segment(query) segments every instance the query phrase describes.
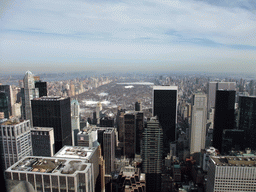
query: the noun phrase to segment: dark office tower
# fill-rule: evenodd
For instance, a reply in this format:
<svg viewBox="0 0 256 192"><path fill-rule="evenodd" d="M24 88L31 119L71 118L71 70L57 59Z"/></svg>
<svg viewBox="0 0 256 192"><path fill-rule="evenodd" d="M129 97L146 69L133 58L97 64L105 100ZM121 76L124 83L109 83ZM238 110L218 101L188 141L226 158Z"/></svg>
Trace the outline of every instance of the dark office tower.
<svg viewBox="0 0 256 192"><path fill-rule="evenodd" d="M54 155L54 133L53 128L39 127L35 127L31 128L31 135L32 141L33 155L36 156L45 156L50 157Z"/></svg>
<svg viewBox="0 0 256 192"><path fill-rule="evenodd" d="M110 117L102 117L100 120L100 127L114 127L114 119Z"/></svg>
<svg viewBox="0 0 256 192"><path fill-rule="evenodd" d="M125 155L129 158L134 158L136 150L136 123L135 114L131 112L130 114L129 112L124 115L124 150L124 155Z"/></svg>
<svg viewBox="0 0 256 192"><path fill-rule="evenodd" d="M43 96L45 97L38 98L31 101L32 106L33 124L34 126L43 127L53 127L54 131L55 147L55 152L57 152L65 145L72 145L72 136L71 119L70 98L65 98L57 96Z"/></svg>
<svg viewBox="0 0 256 192"><path fill-rule="evenodd" d="M161 175L162 171L163 139L163 132L158 120L157 117L152 117L147 123L146 127L144 128L143 137L142 154L143 166L142 164L143 172L147 174L146 175L147 191L153 191L151 192L161 191Z"/></svg>
<svg viewBox="0 0 256 192"><path fill-rule="evenodd" d="M114 171L114 167L115 151L115 133L113 127L112 129L108 129L104 131L103 136L104 153L105 167L105 172L106 174L110 174Z"/></svg>
<svg viewBox="0 0 256 192"><path fill-rule="evenodd" d="M0 85L0 92L4 92L6 94L7 98L8 112L8 117L7 117L8 119L11 114L12 116L12 106L14 103L13 95L12 91L12 87L9 85ZM2 112L4 112L3 110Z"/></svg>
<svg viewBox="0 0 256 192"><path fill-rule="evenodd" d="M0 92L0 112L3 112L4 114L4 118L8 118L7 119L9 118L9 114L8 101L8 97L6 93L1 91Z"/></svg>
<svg viewBox="0 0 256 192"><path fill-rule="evenodd" d="M225 129L223 132L222 146L222 150L221 150L223 154L227 154L228 155L231 150L240 151L244 151L245 147L245 143L248 143L246 142L245 141L244 134L244 130L230 129Z"/></svg>
<svg viewBox="0 0 256 192"><path fill-rule="evenodd" d="M141 111L142 110L141 105L141 101L140 100L136 102L135 105L135 111Z"/></svg>
<svg viewBox="0 0 256 192"><path fill-rule="evenodd" d="M137 112L136 115L136 154L141 154L141 150L142 142L144 127L144 116L143 112Z"/></svg>
<svg viewBox="0 0 256 192"><path fill-rule="evenodd" d="M235 102L235 96L236 92L235 91L227 90L217 90L216 93L215 111L214 120L213 139L213 147L217 148L221 153L222 144L223 130L226 129L234 129L235 123L235 112L234 108Z"/></svg>
<svg viewBox="0 0 256 192"><path fill-rule="evenodd" d="M244 147L248 147L252 149L252 150L256 150L256 97L254 96L243 96L239 97L239 129L245 131L246 146Z"/></svg>
<svg viewBox="0 0 256 192"><path fill-rule="evenodd" d="M38 88L39 92L39 97L46 96L47 96L47 82L38 81L36 82L35 83L35 88Z"/></svg>
<svg viewBox="0 0 256 192"><path fill-rule="evenodd" d="M170 146L170 142L176 141L175 140L176 136L175 138L176 130L175 132L176 127L177 117L177 101L178 97L177 93L178 91L178 87L176 86L154 86L153 89L153 116L158 116L158 118L163 130L163 140L164 152L165 156L168 152L169 154Z"/></svg>

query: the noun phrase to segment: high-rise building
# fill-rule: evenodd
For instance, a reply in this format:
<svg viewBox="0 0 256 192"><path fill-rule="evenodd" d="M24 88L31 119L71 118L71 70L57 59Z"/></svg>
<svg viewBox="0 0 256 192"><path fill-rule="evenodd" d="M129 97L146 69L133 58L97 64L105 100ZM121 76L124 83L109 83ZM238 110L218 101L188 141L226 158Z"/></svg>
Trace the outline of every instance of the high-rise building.
<svg viewBox="0 0 256 192"><path fill-rule="evenodd" d="M22 159L12 166L5 171L5 175L6 179L17 181L26 181L32 184L35 190L44 192L49 191L57 192L58 191L71 191L75 192L82 191L94 192L95 185L93 177L93 167L91 163L87 163L86 160L76 158L72 159L55 157L28 156Z"/></svg>
<svg viewBox="0 0 256 192"><path fill-rule="evenodd" d="M236 89L236 82L209 82L208 85L208 110L209 112L211 108L215 108L216 92L218 90L224 89L227 90L231 90L235 91Z"/></svg>
<svg viewBox="0 0 256 192"><path fill-rule="evenodd" d="M31 101L32 105L33 120L33 124L34 126L43 127L51 127L54 129L55 151L56 152L57 152L65 145L72 145L72 137L71 120L70 99L69 97L65 98L58 96L43 96L45 97L38 98Z"/></svg>
<svg viewBox="0 0 256 192"><path fill-rule="evenodd" d="M61 149L53 156L55 157L69 159L74 159L85 160L86 163L91 163L92 165L92 171L93 169L92 175L94 187L95 187L96 181L99 174L99 164L100 150L99 145L95 147L87 147L69 146L65 146Z"/></svg>
<svg viewBox="0 0 256 192"><path fill-rule="evenodd" d="M10 119L6 121L3 121L0 125L1 130L0 131L0 138L2 149L2 155L5 166L5 170L6 169L18 161L25 156L32 155L32 145L31 138L30 125L30 121L28 120L19 121L18 119Z"/></svg>
<svg viewBox="0 0 256 192"><path fill-rule="evenodd" d="M141 111L142 109L141 105L141 101L140 100L136 102L135 105L135 111Z"/></svg>
<svg viewBox="0 0 256 192"><path fill-rule="evenodd" d="M35 88L35 84L34 75L29 71L28 70L25 74L23 81L24 83L24 102L26 103L23 103L24 107L24 112L26 113L22 114L25 116L22 118L30 120L32 127L33 125L32 113L31 104L31 100L39 97L39 93L38 88Z"/></svg>
<svg viewBox="0 0 256 192"><path fill-rule="evenodd" d="M256 176L255 157L249 157L251 156L246 157L226 156L211 156L209 162L209 166L207 175L207 179L206 192L214 192L233 191L231 192L249 191L253 192L256 191Z"/></svg>
<svg viewBox="0 0 256 192"><path fill-rule="evenodd" d="M146 173L147 191L161 191L161 181L163 150L163 133L162 128L158 121L157 117L152 117L147 123L146 127L144 128L143 137L142 148L143 172Z"/></svg>
<svg viewBox="0 0 256 192"><path fill-rule="evenodd" d="M114 167L115 151L115 133L113 128L108 128L110 129L105 130L103 134L103 138L104 152L104 157L103 155L105 162L105 172L106 174L110 174L114 171Z"/></svg>
<svg viewBox="0 0 256 192"><path fill-rule="evenodd" d="M204 94L200 93L193 95L192 119L191 120L190 143L190 152L191 154L196 153L200 153L202 148L203 150L205 147L206 132L207 114L207 96Z"/></svg>
<svg viewBox="0 0 256 192"><path fill-rule="evenodd" d="M213 139L213 147L217 148L221 153L222 144L223 132L224 129L234 129L235 121L235 96L236 92L235 91L227 90L217 90L216 93L215 112L214 120Z"/></svg>
<svg viewBox="0 0 256 192"><path fill-rule="evenodd" d="M47 82L43 82L40 80L38 81L36 81L35 84L35 88L38 88L39 92L39 97L46 96L47 96Z"/></svg>
<svg viewBox="0 0 256 192"><path fill-rule="evenodd" d="M176 86L154 86L153 89L153 116L158 116L159 122L161 124L163 131L163 138L164 154L167 154L169 151L170 142L171 142L175 141L176 137L176 133L177 113L177 107L178 91L178 87Z"/></svg>
<svg viewBox="0 0 256 192"><path fill-rule="evenodd" d="M136 148L136 116L135 114L131 112L128 112L124 114L124 156L125 154L128 158L132 158L135 156Z"/></svg>
<svg viewBox="0 0 256 192"><path fill-rule="evenodd" d="M144 113L140 111L137 111L136 114L136 154L141 154L141 149L143 136L144 126Z"/></svg>
<svg viewBox="0 0 256 192"><path fill-rule="evenodd" d="M9 115L6 115L6 111L5 114L6 118L10 118L8 117L14 114L12 114L12 109L14 102L12 88L10 85L0 85L0 93L4 93L5 93L5 94L7 101L8 108L8 112L7 114ZM1 108L3 107L0 106L0 112L5 112L3 111L1 111ZM0 97L3 97L3 95L1 94L2 96Z"/></svg>
<svg viewBox="0 0 256 192"><path fill-rule="evenodd" d="M101 102L98 102L96 108L96 119L97 123L95 124L99 125L100 124L100 120L101 116L102 106Z"/></svg>
<svg viewBox="0 0 256 192"><path fill-rule="evenodd" d="M102 117L100 120L100 127L114 127L114 119L111 117L105 116L107 117Z"/></svg>
<svg viewBox="0 0 256 192"><path fill-rule="evenodd" d="M256 97L254 96L241 96L239 99L239 129L245 131L245 134L246 146L244 147L248 147L252 149L252 150L256 150Z"/></svg>
<svg viewBox="0 0 256 192"><path fill-rule="evenodd" d="M80 130L80 106L77 100L76 101L75 99L71 101L71 119L72 135L72 141L73 141L72 145L75 146L77 145L77 135Z"/></svg>
<svg viewBox="0 0 256 192"><path fill-rule="evenodd" d="M43 156L50 157L54 155L54 133L53 128L41 127L34 127L30 129L32 130L31 131L32 142L33 154L35 156Z"/></svg>
<svg viewBox="0 0 256 192"><path fill-rule="evenodd" d="M231 150L240 151L244 150L246 147L245 143L250 143L250 140L249 140L245 142L245 137L244 130L230 129L225 129L224 131L223 129L222 147L221 152L222 150L222 154L229 154L229 153Z"/></svg>
<svg viewBox="0 0 256 192"><path fill-rule="evenodd" d="M9 103L7 94L5 92L1 91L0 92L0 112L3 112L4 114L4 118L7 118L8 119L10 115L9 108L8 102Z"/></svg>

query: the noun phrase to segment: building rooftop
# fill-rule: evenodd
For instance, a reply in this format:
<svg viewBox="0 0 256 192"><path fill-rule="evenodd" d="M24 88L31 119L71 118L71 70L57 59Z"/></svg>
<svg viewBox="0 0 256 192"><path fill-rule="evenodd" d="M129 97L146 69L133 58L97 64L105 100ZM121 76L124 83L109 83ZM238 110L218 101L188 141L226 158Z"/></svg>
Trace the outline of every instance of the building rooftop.
<svg viewBox="0 0 256 192"><path fill-rule="evenodd" d="M178 90L178 86L153 86L153 90Z"/></svg>
<svg viewBox="0 0 256 192"><path fill-rule="evenodd" d="M37 172L41 174L41 173L50 174L73 174L80 171L84 171L90 164L83 162L85 161L74 159L68 159L53 157L49 157L31 156L27 156L16 163L7 169L6 171L25 172L32 172L36 173Z"/></svg>
<svg viewBox="0 0 256 192"><path fill-rule="evenodd" d="M14 119L9 119L2 122L3 123L0 122L1 125L15 125L21 123L25 121L30 121L28 120L20 120L16 118L12 118Z"/></svg>
<svg viewBox="0 0 256 192"><path fill-rule="evenodd" d="M91 147L73 146L65 146L57 152L54 156L54 157L69 158L82 159L86 160L90 160L92 155L96 151L97 147Z"/></svg>
<svg viewBox="0 0 256 192"><path fill-rule="evenodd" d="M215 165L220 166L233 166L252 167L256 167L256 157L254 156L243 157L231 156L214 156L210 157L213 161Z"/></svg>
<svg viewBox="0 0 256 192"><path fill-rule="evenodd" d="M53 128L47 127L33 127L32 126L31 131L49 131L53 130Z"/></svg>
<svg viewBox="0 0 256 192"><path fill-rule="evenodd" d="M41 96L43 97L32 99L34 100L49 101L55 101L62 100L66 99L66 97L56 96Z"/></svg>

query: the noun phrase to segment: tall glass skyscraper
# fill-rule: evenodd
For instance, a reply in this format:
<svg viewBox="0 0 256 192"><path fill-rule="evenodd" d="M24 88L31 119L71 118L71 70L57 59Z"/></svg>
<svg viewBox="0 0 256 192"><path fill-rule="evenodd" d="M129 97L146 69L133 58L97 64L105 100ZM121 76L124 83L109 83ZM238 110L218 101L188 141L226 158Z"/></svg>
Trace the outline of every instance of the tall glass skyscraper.
<svg viewBox="0 0 256 192"><path fill-rule="evenodd" d="M153 117L148 121L143 133L142 151L143 167L143 172L146 173L147 191L161 191L161 178L162 168L163 146L163 133L162 128L158 121L157 117Z"/></svg>
<svg viewBox="0 0 256 192"><path fill-rule="evenodd" d="M163 131L163 143L165 156L168 152L169 154L170 146L170 142L171 142L175 141L176 135L177 111L178 87L176 86L154 86L153 89L153 116L157 116L162 127Z"/></svg>
<svg viewBox="0 0 256 192"><path fill-rule="evenodd" d="M58 96L44 96L46 97L41 97L33 100L31 101L32 105L33 123L34 126L43 127L53 127L54 131L55 147L55 152L57 152L65 145L72 145L72 137L71 118L70 99L69 97L65 98Z"/></svg>
<svg viewBox="0 0 256 192"><path fill-rule="evenodd" d="M253 150L256 150L256 97L254 96L241 96L239 99L239 128L240 130L244 130L245 134L245 145Z"/></svg>
<svg viewBox="0 0 256 192"><path fill-rule="evenodd" d="M226 90L217 90L216 93L215 112L214 120L213 139L213 147L217 148L221 153L222 144L223 132L226 129L234 129L235 123L235 97L236 91Z"/></svg>

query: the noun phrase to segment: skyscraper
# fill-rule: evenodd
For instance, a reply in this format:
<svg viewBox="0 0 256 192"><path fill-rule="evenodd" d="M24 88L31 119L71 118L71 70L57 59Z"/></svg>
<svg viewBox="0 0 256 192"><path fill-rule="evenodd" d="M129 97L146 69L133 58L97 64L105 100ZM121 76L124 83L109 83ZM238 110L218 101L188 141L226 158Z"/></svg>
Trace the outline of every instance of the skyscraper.
<svg viewBox="0 0 256 192"><path fill-rule="evenodd" d="M53 128L39 127L35 127L31 128L31 134L33 151L33 155L36 156L43 156L50 157L54 155L54 133Z"/></svg>
<svg viewBox="0 0 256 192"><path fill-rule="evenodd" d="M8 118L7 119L9 118L9 113L10 115L9 111L9 107L8 103L9 103L7 94L5 92L1 91L0 92L0 112L3 112L4 114L4 118Z"/></svg>
<svg viewBox="0 0 256 192"><path fill-rule="evenodd" d="M147 191L161 191L161 180L162 166L163 144L163 133L162 128L158 121L157 117L152 117L147 123L146 127L144 128L143 137L142 147L143 171L144 172L146 173Z"/></svg>
<svg viewBox="0 0 256 192"><path fill-rule="evenodd" d="M77 134L80 130L80 107L78 101L74 99L74 100L71 101L71 120L72 134L72 138L73 144L71 145L77 145Z"/></svg>
<svg viewBox="0 0 256 192"><path fill-rule="evenodd" d="M47 82L43 82L40 80L38 81L36 81L35 84L35 88L38 88L39 92L39 97L46 96L47 96Z"/></svg>
<svg viewBox="0 0 256 192"><path fill-rule="evenodd" d="M141 111L142 107L141 109L141 101L140 100L136 102L135 105L135 111Z"/></svg>
<svg viewBox="0 0 256 192"><path fill-rule="evenodd" d="M71 120L70 99L69 97L65 98L58 96L43 96L45 97L38 98L31 101L32 105L33 120L33 124L34 126L43 127L52 127L54 130L55 148L55 152L57 152L65 145L72 145L72 135Z"/></svg>
<svg viewBox="0 0 256 192"><path fill-rule="evenodd" d="M192 119L191 120L190 143L190 154L202 152L200 150L205 148L206 129L207 115L207 96L204 94L200 93L193 95Z"/></svg>
<svg viewBox="0 0 256 192"><path fill-rule="evenodd" d="M217 90L222 90L220 89L229 90L233 90L233 92L236 88L236 82L209 82L208 85L208 111L209 113L210 109L215 107L216 93Z"/></svg>
<svg viewBox="0 0 256 192"><path fill-rule="evenodd" d="M110 174L114 171L114 167L115 151L115 133L113 128L109 128L104 131L103 136L104 153L105 167L105 172L106 174Z"/></svg>
<svg viewBox="0 0 256 192"><path fill-rule="evenodd" d="M124 156L125 154L128 158L132 158L135 156L136 148L136 115L132 112L126 112L124 116Z"/></svg>
<svg viewBox="0 0 256 192"><path fill-rule="evenodd" d="M22 158L28 155L32 155L32 144L31 139L30 124L30 120L20 121L16 119L11 119L1 123L0 126L1 130L0 131L0 139L2 147L2 155L5 166L5 170L6 169L18 161Z"/></svg>
<svg viewBox="0 0 256 192"><path fill-rule="evenodd" d="M38 88L35 88L35 86L34 75L29 71L28 70L25 74L23 82L24 82L24 95L25 103L22 105L24 105L25 113L23 118L26 119L30 120L32 126L33 124L32 113L31 104L31 100L39 97L39 93Z"/></svg>
<svg viewBox="0 0 256 192"><path fill-rule="evenodd" d="M8 117L6 116L6 118L10 118L9 117L10 115L14 115L12 113L12 109L14 102L12 88L10 85L0 85L0 92L5 93L6 99L7 99L8 111ZM0 111L1 113L1 108ZM5 114L6 115L6 112Z"/></svg>
<svg viewBox="0 0 256 192"><path fill-rule="evenodd" d="M239 99L239 128L240 130L244 130L245 134L245 138L246 142L245 141L246 146L244 147L248 147L252 149L252 150L256 150L256 97L254 96L241 96Z"/></svg>
<svg viewBox="0 0 256 192"><path fill-rule="evenodd" d="M175 136L176 132L177 112L177 107L178 91L178 87L176 86L154 86L153 89L153 116L157 116L162 127L163 131L163 140L164 152L166 155L169 151L170 143L171 142L175 141L176 135Z"/></svg>
<svg viewBox="0 0 256 192"><path fill-rule="evenodd" d="M235 121L235 109L234 111L235 103L235 96L236 92L235 91L227 90L217 90L216 93L215 112L214 121L213 140L213 147L217 148L221 153L222 144L223 130L226 129L234 129Z"/></svg>

